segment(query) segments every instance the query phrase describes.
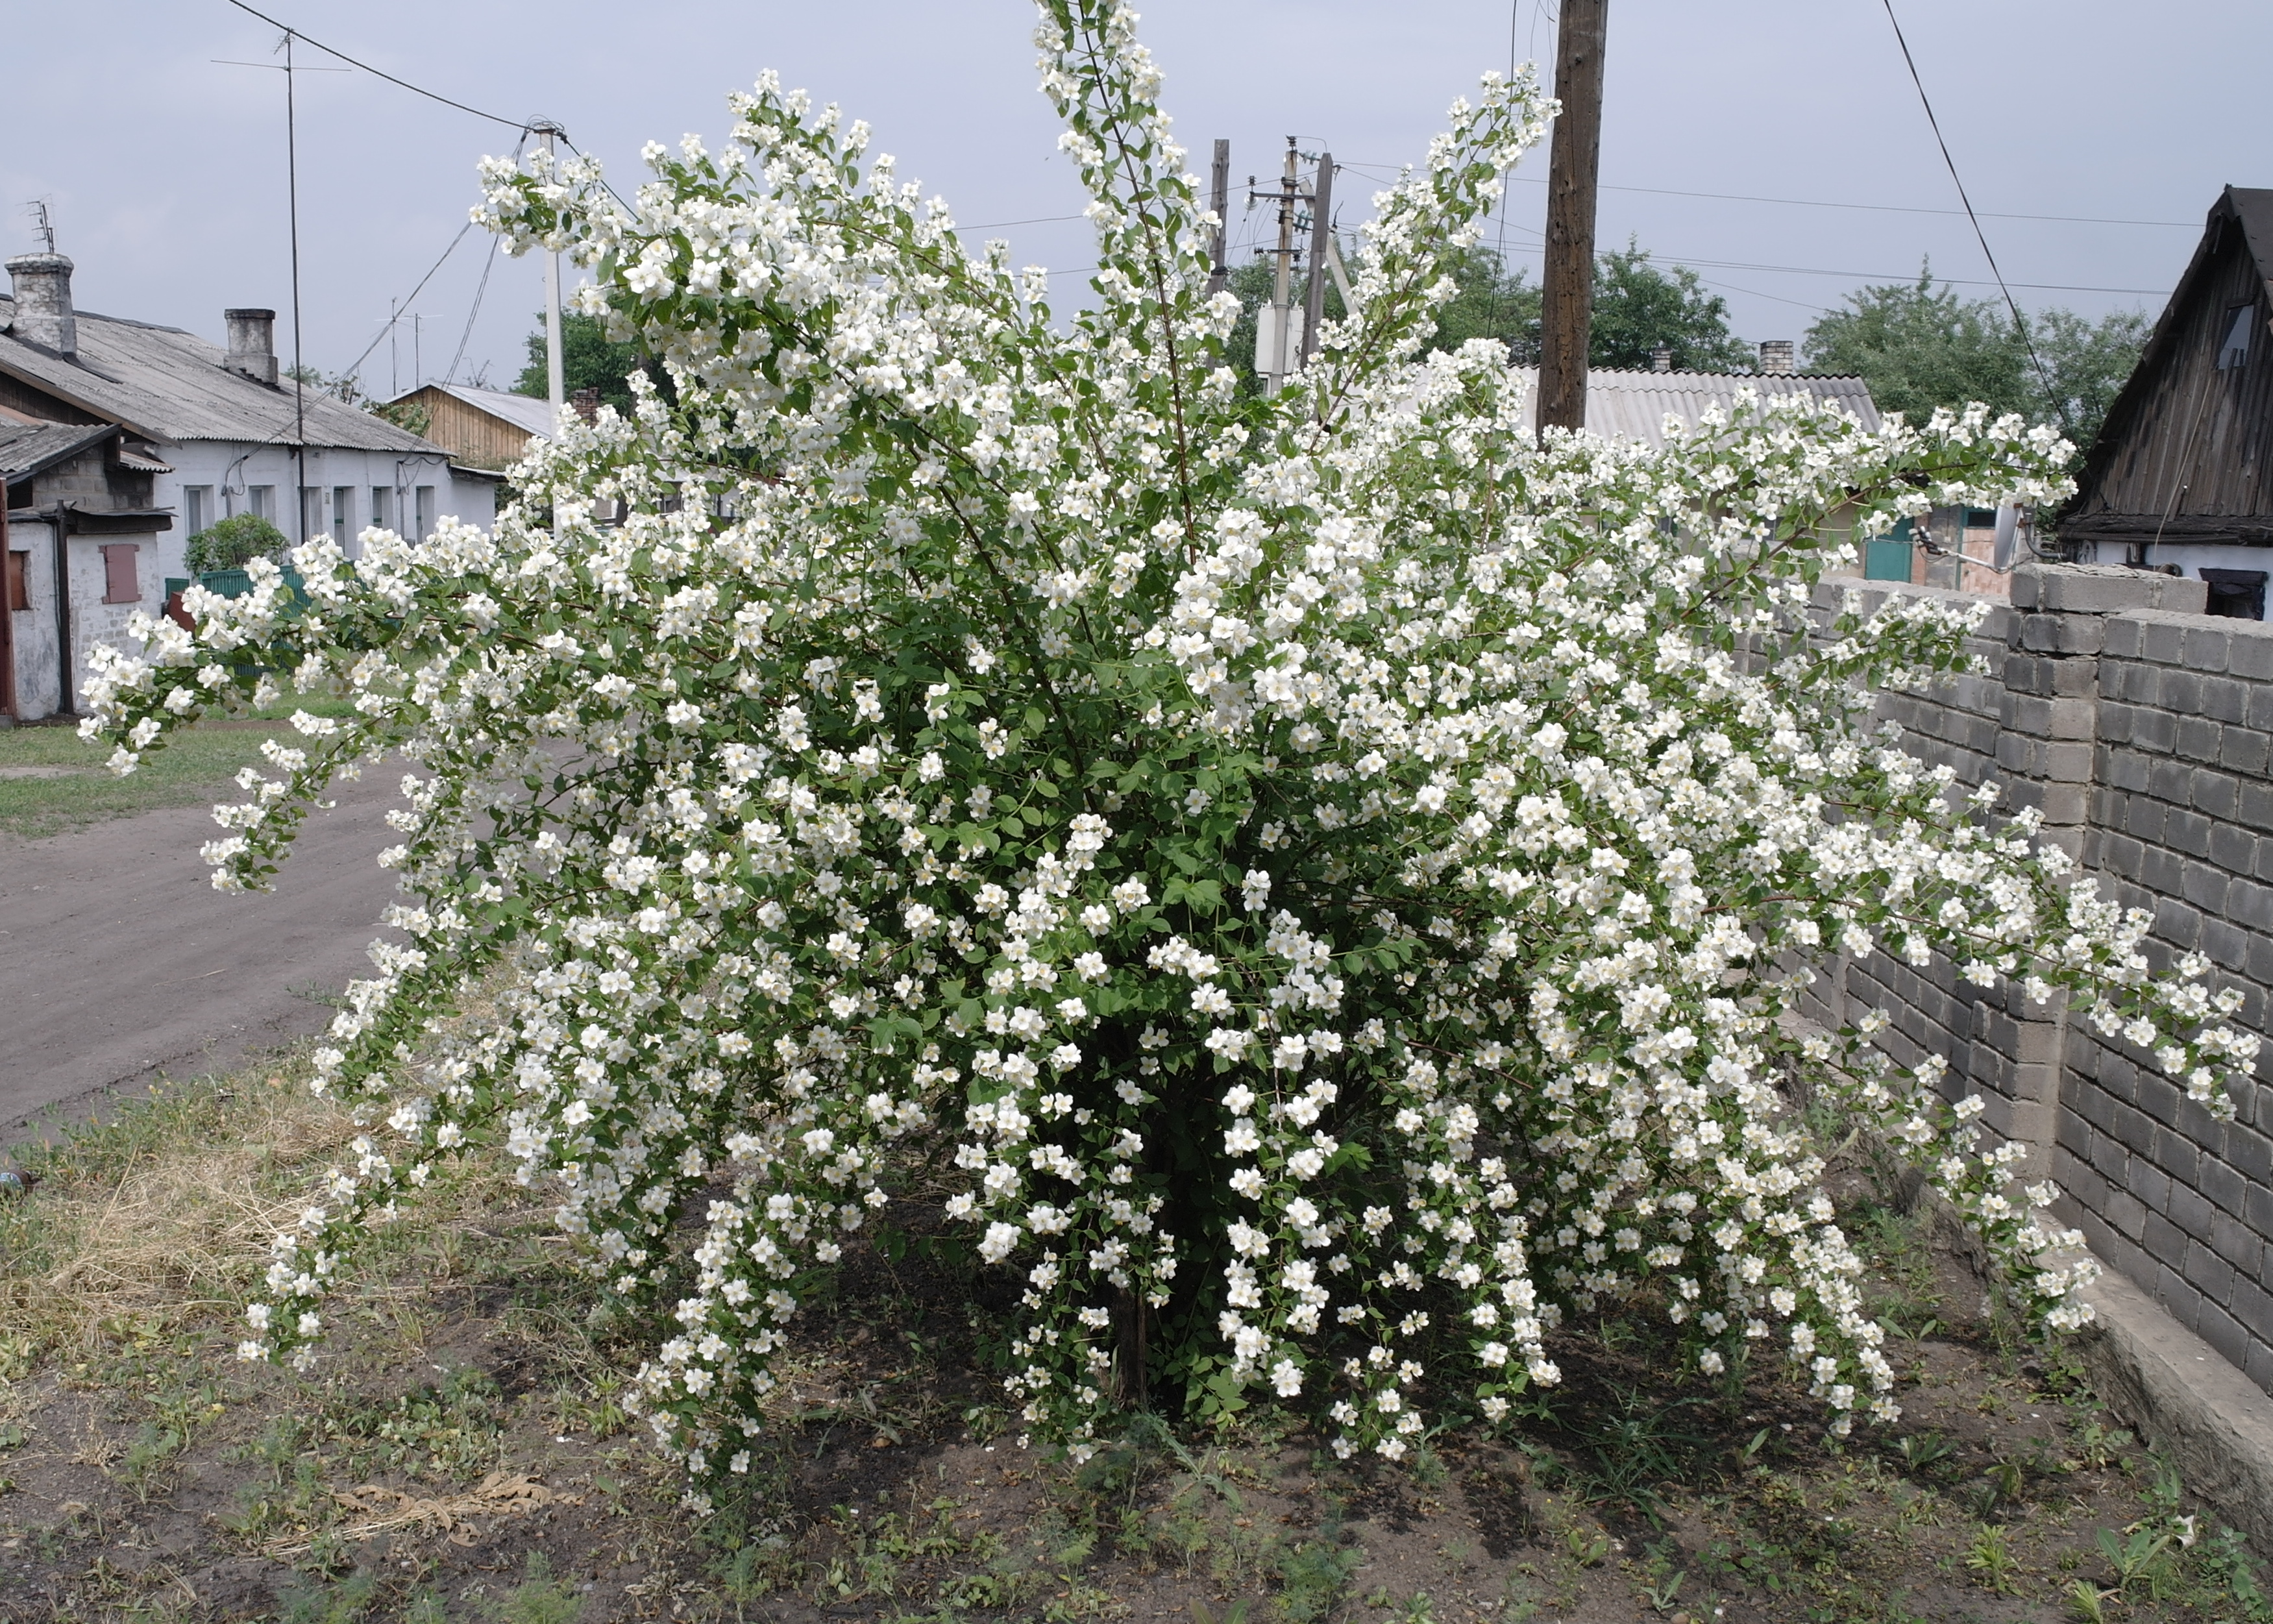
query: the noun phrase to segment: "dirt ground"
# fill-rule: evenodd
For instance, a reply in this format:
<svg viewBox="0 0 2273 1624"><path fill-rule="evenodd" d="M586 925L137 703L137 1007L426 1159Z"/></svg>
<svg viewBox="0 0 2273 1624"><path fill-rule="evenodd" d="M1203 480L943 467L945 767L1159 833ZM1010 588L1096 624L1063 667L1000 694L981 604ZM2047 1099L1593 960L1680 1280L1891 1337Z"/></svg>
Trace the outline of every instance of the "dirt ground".
<svg viewBox="0 0 2273 1624"><path fill-rule="evenodd" d="M984 1270L866 1251L807 1316L776 1423L742 1502L696 1518L624 1416L621 1374L639 1347L521 1191L469 1177L387 1237L333 1316L337 1334L309 1377L235 1362L229 1319L275 1212L345 1134L278 1066L176 1092L29 1161L46 1182L0 1207L0 1619L590 1623L618 1620L1192 1620L1197 1624L1555 1620L1569 1624L2270 1619L2250 1556L2091 1398L2071 1352L2004 1346L1984 1324L1972 1277L1849 1177L1845 1220L1875 1258L1878 1305L1896 1327L1906 1417L1894 1428L1829 1447L1815 1406L1780 1380L1700 1387L1667 1374L1646 1328L1611 1321L1562 1342L1566 1386L1494 1440L1439 1437L1404 1470L1352 1470L1289 1418L1257 1407L1214 1425L1146 1417L1121 1446L1076 1470L1012 1435L993 1365L1011 1290ZM935 1215L906 1203L895 1214L919 1238Z"/></svg>

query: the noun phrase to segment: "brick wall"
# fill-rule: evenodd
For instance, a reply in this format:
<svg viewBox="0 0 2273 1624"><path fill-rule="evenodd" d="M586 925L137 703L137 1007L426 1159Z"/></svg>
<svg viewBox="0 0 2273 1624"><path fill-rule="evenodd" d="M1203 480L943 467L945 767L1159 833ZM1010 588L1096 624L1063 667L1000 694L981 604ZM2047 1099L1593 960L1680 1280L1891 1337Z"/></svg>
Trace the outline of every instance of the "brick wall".
<svg viewBox="0 0 2273 1624"><path fill-rule="evenodd" d="M2010 605L1995 605L1976 637L1991 674L1957 679L1923 695L1882 695L1880 713L1902 725L1911 751L1974 785L1992 776L2007 787L2007 804L2042 808L2047 835L2067 848L2117 900L2153 913L2152 957L2200 950L2246 995L2239 1024L2266 1034L2273 966L2273 625L2202 616L2202 583L2113 568L2044 565L2015 572ZM2221 1124L2128 1044L2104 1041L2062 1009L1967 985L1940 959L1920 970L1878 955L1834 966L1817 989L1820 1015L1846 1019L1876 1006L1894 1017L1888 1048L1905 1064L1930 1050L1949 1060L1953 1089L1984 1094L1990 1126L2031 1147L2033 1173L2051 1172L2067 1193L2063 1216L2085 1232L2095 1251L2269 1391L2273 1391L2273 1089L2238 1085L2236 1122ZM1841 579L1818 589L1818 612L1828 614L1843 591L1930 593L1932 590Z"/></svg>

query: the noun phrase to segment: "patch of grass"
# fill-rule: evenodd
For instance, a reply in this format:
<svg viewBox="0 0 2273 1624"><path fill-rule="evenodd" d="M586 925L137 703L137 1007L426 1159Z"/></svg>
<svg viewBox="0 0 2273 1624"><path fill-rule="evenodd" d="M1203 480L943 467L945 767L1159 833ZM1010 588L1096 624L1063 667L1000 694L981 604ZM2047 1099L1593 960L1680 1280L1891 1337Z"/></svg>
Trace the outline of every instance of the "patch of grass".
<svg viewBox="0 0 2273 1624"><path fill-rule="evenodd" d="M21 726L0 732L0 832L35 839L108 819L166 808L210 803L234 794L233 778L242 768L260 763L260 747L266 737L292 737L290 728L281 725L250 726L199 725L174 735L162 748L146 755L134 774L120 779L107 770L111 748L82 742L71 726Z"/></svg>
<svg viewBox="0 0 2273 1624"><path fill-rule="evenodd" d="M0 1204L0 1342L51 1352L82 1350L99 1337L131 1342L137 1330L151 1335L236 1297L259 1275L264 1242L305 1197L307 1176L355 1132L346 1115L304 1092L299 1065L289 1064L236 1079L180 1084L79 1128L56 1145L24 1148L20 1163L43 1178L33 1195Z"/></svg>

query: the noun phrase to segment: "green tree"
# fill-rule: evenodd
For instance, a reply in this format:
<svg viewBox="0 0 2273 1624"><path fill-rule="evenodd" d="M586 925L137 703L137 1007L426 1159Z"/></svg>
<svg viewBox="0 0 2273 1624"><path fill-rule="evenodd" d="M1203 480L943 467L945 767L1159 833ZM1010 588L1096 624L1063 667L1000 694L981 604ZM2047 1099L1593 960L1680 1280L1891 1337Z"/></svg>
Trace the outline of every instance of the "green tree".
<svg viewBox="0 0 2273 1624"><path fill-rule="evenodd" d="M1729 332L1726 299L1706 289L1696 272L1681 265L1661 270L1631 237L1626 248L1600 254L1596 262L1588 359L1593 367L1648 369L1659 347L1669 349L1676 369L1718 372L1750 370L1753 352Z"/></svg>
<svg viewBox="0 0 2273 1624"><path fill-rule="evenodd" d="M564 388L572 395L580 389L597 388L601 402L628 414L634 400L626 380L632 372L644 371L668 399L671 395L669 380L659 364L634 342L609 341L598 319L586 314L563 312L562 321ZM526 339L526 363L514 386L514 392L542 399L548 395L546 338L541 323Z"/></svg>
<svg viewBox="0 0 2273 1624"><path fill-rule="evenodd" d="M2116 395L2134 368L2151 325L2149 319L2138 311L2113 312L2095 322L2071 311L2054 307L2029 318L2029 336L2050 383L2049 392L2031 367L2027 377L2037 400L2030 414L2061 423L2081 456L2094 442Z"/></svg>
<svg viewBox="0 0 2273 1624"><path fill-rule="evenodd" d="M1977 400L1999 413L2019 411L2034 416L2044 410L2040 390L2032 395L2025 378L2026 357L2007 313L1993 301L1962 299L1946 284L1938 289L1924 267L1916 282L1867 286L1849 295L1846 307L1826 312L1804 335L1805 357L1812 371L1862 376L1881 411L1899 411L1913 421L1923 421L1938 407L1958 409Z"/></svg>
<svg viewBox="0 0 2273 1624"><path fill-rule="evenodd" d="M1670 348L1677 368L1714 371L1748 369L1752 351L1728 331L1726 300L1707 290L1694 271L1682 266L1661 270L1647 252L1631 240L1626 248L1599 256L1588 360L1595 367L1647 368L1659 345ZM1445 268L1458 289L1435 313L1434 329L1424 347L1429 350L1452 350L1474 337L1496 338L1505 344L1517 365L1537 364L1543 292L1524 267L1511 267L1491 249L1473 247L1446 255ZM1271 260L1264 258L1233 271L1229 286L1242 300L1242 318L1232 341L1234 365L1250 379L1258 312L1269 303L1275 276ZM1328 320L1339 320L1343 304L1331 284L1326 295Z"/></svg>
<svg viewBox="0 0 2273 1624"><path fill-rule="evenodd" d="M2018 411L2031 419L2059 425L2081 454L2089 447L2112 401L2134 366L2151 324L2138 312L2117 312L2096 320L2057 307L2029 316L2025 343L2008 311L1996 299L1962 299L1946 284L1937 289L1924 268L1917 283L1868 286L1850 295L1846 308L1827 312L1806 332L1806 357L1813 370L1861 375L1882 410L1898 410L1918 421L1940 406L1956 410L1978 400L1996 412Z"/></svg>

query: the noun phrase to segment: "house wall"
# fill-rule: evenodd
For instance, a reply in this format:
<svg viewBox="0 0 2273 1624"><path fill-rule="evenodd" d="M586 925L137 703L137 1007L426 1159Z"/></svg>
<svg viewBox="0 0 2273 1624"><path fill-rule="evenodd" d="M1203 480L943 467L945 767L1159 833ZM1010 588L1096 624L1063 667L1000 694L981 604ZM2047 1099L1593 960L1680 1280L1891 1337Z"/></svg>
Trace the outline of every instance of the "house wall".
<svg viewBox="0 0 2273 1624"><path fill-rule="evenodd" d="M1880 711L1903 727L1910 750L1972 785L1992 777L2007 787L2007 804L2042 808L2047 834L2072 851L2113 898L2154 915L2149 953L2159 966L2185 951L2208 954L2220 981L2245 992L2239 1024L2263 1034L2273 1026L2273 626L2201 615L2202 583L2117 568L2025 567L2014 574L2013 604L1993 608L1975 642L1991 674L1957 678L1926 693L1883 695ZM1946 961L1917 970L1879 955L1833 964L1814 989L1816 1015L1836 1021L1883 1007L1894 1019L1887 1047L1904 1064L1930 1050L1949 1060L1952 1093L1980 1094L1991 1127L2030 1147L2031 1177L2049 1172L2066 1191L2061 1214L2084 1231L2095 1251L2269 1392L2273 1384L2273 1088L2246 1081L2236 1087L2237 1121L2222 1124L2127 1042L2103 1041L2057 1004L2041 1007L1959 982ZM1849 588L1872 599L1924 589L1837 579L1818 589L1817 610L1827 618Z"/></svg>
<svg viewBox="0 0 2273 1624"><path fill-rule="evenodd" d="M333 534L351 559L360 553L360 531L372 523L370 495L374 486L388 491L390 508L386 527L409 536L415 520L416 490L423 485L434 488L434 521L448 517L485 528L494 521L495 482L459 473L438 453L410 455L371 451L310 448L305 458L305 483L319 493L309 535ZM300 538L295 504L302 474L294 455L285 447L219 441L181 441L162 447L161 456L176 471L157 477L155 504L173 509L178 521L161 552L165 575L184 576L187 538L185 487L203 486L214 492L207 522L250 510L251 488L266 485L275 492L272 521L296 544ZM350 510L343 516L334 507L334 491L342 485L351 488Z"/></svg>
<svg viewBox="0 0 2273 1624"><path fill-rule="evenodd" d="M31 720L55 714L59 696L53 535L49 524L11 521L8 547L26 553L26 609L13 613L11 628L17 711L21 719Z"/></svg>

